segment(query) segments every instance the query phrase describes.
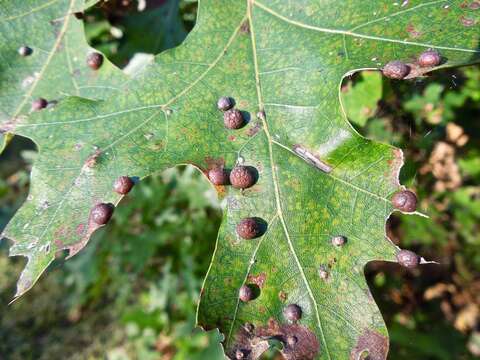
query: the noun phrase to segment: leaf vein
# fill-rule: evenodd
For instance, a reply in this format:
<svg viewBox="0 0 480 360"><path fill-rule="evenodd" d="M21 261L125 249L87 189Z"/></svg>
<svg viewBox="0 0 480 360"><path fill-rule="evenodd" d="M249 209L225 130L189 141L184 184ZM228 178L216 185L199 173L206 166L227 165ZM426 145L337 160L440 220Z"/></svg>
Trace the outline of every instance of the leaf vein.
<svg viewBox="0 0 480 360"><path fill-rule="evenodd" d="M275 198L278 215L284 231L288 245L299 270L302 278L309 293L311 300L314 305L317 323L325 348L328 359L331 359L330 353L328 347L320 318L318 306L306 276L301 265L290 237L290 235L283 216L280 198L280 193L273 154L272 140L266 119L262 118L266 137L267 137L272 175L272 181L274 185ZM252 16L252 8L253 0L248 0L247 2L248 20L249 18L251 40L254 66L256 83L258 102L261 109L263 108L263 103L257 55L256 50L256 43L255 34Z"/></svg>
<svg viewBox="0 0 480 360"><path fill-rule="evenodd" d="M271 15L280 19L286 22L299 27L311 30L326 33L337 34L342 35L386 42L397 43L405 45L411 45L432 48L447 50L458 51L472 53L480 53L480 50L459 48L455 47L450 47L431 44L410 41L387 38L377 36L358 33L347 30L324 28L306 24L289 18L278 13L261 3L251 0L255 5Z"/></svg>

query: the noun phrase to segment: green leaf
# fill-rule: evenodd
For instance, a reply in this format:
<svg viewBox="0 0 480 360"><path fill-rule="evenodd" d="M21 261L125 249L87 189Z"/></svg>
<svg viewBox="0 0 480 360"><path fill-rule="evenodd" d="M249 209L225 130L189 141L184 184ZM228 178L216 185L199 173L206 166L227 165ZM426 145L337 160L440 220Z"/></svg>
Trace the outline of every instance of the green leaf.
<svg viewBox="0 0 480 360"><path fill-rule="evenodd" d="M361 127L365 126L367 120L375 114L378 102L382 96L382 75L378 72L362 72L358 80L355 84L349 83L347 88L342 93L343 103L349 120L355 124Z"/></svg>
<svg viewBox="0 0 480 360"><path fill-rule="evenodd" d="M68 250L72 257L86 245L92 232L100 227L88 219L91 208L99 202L118 204L122 197L111 190L113 181L122 174L142 178L177 164L192 163L204 171L221 164L230 169L237 163L254 167L259 174L255 186L241 191L228 186L216 188L224 201L223 222L219 231L217 247L204 285L198 311L198 323L208 329L218 327L225 337L225 350L231 358L239 349L256 358L269 347L271 337L285 341L292 334L298 343L283 347L285 358L332 359L359 358L386 359L388 348L387 330L362 273L366 263L373 260L395 261L396 247L385 235L385 221L393 210L389 197L401 188L397 175L403 162L401 150L363 138L350 127L338 97L342 79L356 69L377 68L396 58L410 63L413 78L431 70L417 67L413 61L424 49L437 48L445 61L440 68L478 61L478 25L480 12L464 6L462 1L403 2L363 1L273 1L201 0L197 25L181 46L157 56L154 62L125 86L124 91L101 101L73 98L64 99L55 109L16 119L7 126L16 133L34 140L40 151L33 167L30 196L3 233L14 242L10 255L25 255L29 260L18 282L17 297L29 290L59 250ZM215 102L221 95L234 98L237 108L248 114L249 123L241 130L227 130ZM241 240L236 233L236 224L246 216L260 217L268 224L265 235L251 240ZM258 286L256 299L245 304L238 300L238 289L245 283ZM291 302L300 305L303 315L296 325L285 320L282 311ZM332 246L331 237L342 234L348 240L343 247ZM266 115L255 117L260 110Z"/></svg>
<svg viewBox="0 0 480 360"><path fill-rule="evenodd" d="M83 0L31 0L18 2L7 0L0 0L0 51L2 62L0 69L0 122L14 121L17 117L30 114L32 101L37 98L44 98L53 104L68 96L80 96L93 99L101 99L119 91L126 78L121 71L105 59L103 66L95 72L86 65L86 56L95 50L90 48L85 40L83 22L74 15L83 10ZM30 56L21 56L18 51L23 45L33 49Z"/></svg>

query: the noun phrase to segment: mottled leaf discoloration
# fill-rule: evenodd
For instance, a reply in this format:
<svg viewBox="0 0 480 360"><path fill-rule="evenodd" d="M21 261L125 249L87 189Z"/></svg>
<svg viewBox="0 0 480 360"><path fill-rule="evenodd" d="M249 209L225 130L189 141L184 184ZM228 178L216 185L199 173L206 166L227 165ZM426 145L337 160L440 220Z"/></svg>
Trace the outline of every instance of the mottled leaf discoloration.
<svg viewBox="0 0 480 360"><path fill-rule="evenodd" d="M90 49L85 45L81 25L72 13L83 10L79 0L21 1L4 0L0 11L9 21L0 23L0 51L17 73L13 73L0 66L1 129L31 138L39 147L28 199L9 224L3 234L14 241L9 253L29 258L18 284L17 297L29 289L54 258L55 251L69 248L71 256L86 245L93 229L89 220L90 209L98 203L118 204L122 197L111 186L120 175L135 174L140 179L177 164L192 164L205 172L217 167L230 170L242 166L255 172L254 180L216 188L225 200L223 218L212 263L204 284L198 310L198 323L207 328L219 327L225 338L225 349L230 356L241 346L248 346L254 357L265 351L270 337L278 337L284 344L284 357L312 359L345 359L369 346L370 356L385 357L388 346L386 327L364 279L364 265L373 260L396 261L397 248L386 236L384 224L394 209L391 202L393 194L403 189L397 178L404 158L398 149L363 138L348 124L338 91L344 77L360 69L380 70L393 59L409 63L411 75L418 76L439 68L478 62L480 12L460 1L411 1L400 7L395 2L350 0L346 1L228 0L202 0L199 4L199 16L196 27L181 46L158 55L152 63L123 86L123 77L106 62L96 71L88 67L85 60ZM217 100L228 94L246 121L243 127L227 128ZM243 241L235 229L244 218L262 219L267 226L259 235ZM416 59L427 49L435 49L445 61L437 67L416 67ZM31 104L32 97L61 100L55 106L30 114L22 104ZM290 304L296 304L302 309L302 317L288 323L282 311ZM258 287L259 293L244 303L239 298L239 289L245 284ZM116 83L111 93L95 87L99 78ZM29 23L39 28L23 40L16 35ZM52 64L57 60L58 67L75 75L54 77ZM65 94L81 96L65 98L48 85L57 80ZM349 240L342 246L332 246L332 237L342 235ZM26 44L34 50L30 56L18 55L18 48ZM254 328L253 335L242 335L244 324L249 322ZM47 22L62 19L55 28ZM43 43L47 53L34 46ZM83 92L84 86L98 92ZM100 93L108 97L96 102ZM19 32L6 31L13 25ZM71 54L73 42L79 44ZM72 62L68 69L68 54Z"/></svg>
<svg viewBox="0 0 480 360"><path fill-rule="evenodd" d="M246 355L245 359L254 360L258 359L270 346L268 341L274 339L279 341L284 345L280 352L286 360L310 360L315 359L320 350L320 345L314 333L307 328L303 326L295 324L279 324L275 319L269 319L268 324L257 328L248 323L239 329L235 343L229 353L230 359L236 359L235 355L239 351Z"/></svg>
<svg viewBox="0 0 480 360"><path fill-rule="evenodd" d="M369 329L366 329L358 339L355 348L352 350L350 358L352 360L361 360L365 359L374 360L387 360L388 348L389 348L388 339L384 336L376 332Z"/></svg>

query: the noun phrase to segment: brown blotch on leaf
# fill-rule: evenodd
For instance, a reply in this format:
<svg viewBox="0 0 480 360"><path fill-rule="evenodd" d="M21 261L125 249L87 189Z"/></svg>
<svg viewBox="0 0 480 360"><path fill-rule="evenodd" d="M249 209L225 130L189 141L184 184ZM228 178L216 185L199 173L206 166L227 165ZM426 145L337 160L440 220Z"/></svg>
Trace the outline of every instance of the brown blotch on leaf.
<svg viewBox="0 0 480 360"><path fill-rule="evenodd" d="M64 245L63 241L59 239L55 239L54 241L54 245L58 248L56 249L63 249Z"/></svg>
<svg viewBox="0 0 480 360"><path fill-rule="evenodd" d="M258 275L249 274L247 278L248 282L251 283L255 284L261 288L264 286L266 279L266 274L263 272Z"/></svg>
<svg viewBox="0 0 480 360"><path fill-rule="evenodd" d="M408 23L406 30L410 35L413 38L417 38L421 36L423 34L420 31L416 30L415 26L414 25L410 23L409 25Z"/></svg>
<svg viewBox="0 0 480 360"><path fill-rule="evenodd" d="M480 1L476 0L474 0L469 6L470 9L472 10L476 10L480 8Z"/></svg>
<svg viewBox="0 0 480 360"><path fill-rule="evenodd" d="M281 290L280 292L279 290L278 296L280 301L285 302L287 300L288 296L288 295L285 291Z"/></svg>
<svg viewBox="0 0 480 360"><path fill-rule="evenodd" d="M255 327L252 323L246 322L243 326L246 332L247 331L248 333L252 333L254 331Z"/></svg>
<svg viewBox="0 0 480 360"><path fill-rule="evenodd" d="M82 12L75 12L74 14L75 18L79 20L83 20L84 18L84 13Z"/></svg>
<svg viewBox="0 0 480 360"><path fill-rule="evenodd" d="M125 195L129 193L133 187L134 186L134 182L130 177L126 176L121 176L115 180L113 187L115 192L119 193L117 194Z"/></svg>
<svg viewBox="0 0 480 360"><path fill-rule="evenodd" d="M253 136L258 133L261 129L262 128L262 124L260 122L256 122L254 125L247 130L247 135L249 136Z"/></svg>
<svg viewBox="0 0 480 360"><path fill-rule="evenodd" d="M83 236L85 231L85 225L82 223L80 224L76 227L76 234L79 236Z"/></svg>
<svg viewBox="0 0 480 360"><path fill-rule="evenodd" d="M365 359L372 360L386 360L389 346L388 339L384 336L376 332L369 329L366 329L363 333L358 339L356 345L353 349L350 355L350 360L361 360Z"/></svg>
<svg viewBox="0 0 480 360"><path fill-rule="evenodd" d="M466 16L461 16L460 19L461 24L465 26L466 27L470 27L476 24L476 20L472 18L464 17Z"/></svg>
<svg viewBox="0 0 480 360"><path fill-rule="evenodd" d="M227 350L227 355L234 360L238 350L242 351L248 356L244 359L259 359L264 352L270 348L269 340L274 340L281 341L285 346L279 351L285 360L313 360L318 356L320 349L320 345L314 333L304 326L295 324L280 324L271 318L266 325L256 327L254 331L249 331L243 326L239 329L235 336L235 341L231 348Z"/></svg>
<svg viewBox="0 0 480 360"><path fill-rule="evenodd" d="M100 227L106 224L110 219L112 215L115 208L113 204L109 203L98 203L91 209L89 214L88 225L80 224L77 227L77 234L80 238L80 240L73 244L67 245L63 248L69 251L68 256L65 258L68 259L74 256L85 247L94 231Z"/></svg>
<svg viewBox="0 0 480 360"><path fill-rule="evenodd" d="M407 190L403 190L394 194L391 201L392 201L392 205L397 209L404 212L413 212L416 210L417 204L417 199L416 194L411 191Z"/></svg>
<svg viewBox="0 0 480 360"><path fill-rule="evenodd" d="M400 250L396 255L397 260L399 264L407 268L414 268L418 266L420 262L420 257L415 253L409 250Z"/></svg>
<svg viewBox="0 0 480 360"><path fill-rule="evenodd" d="M206 168L208 169L217 168L224 168L225 166L225 160L221 157L217 158L209 157L205 157Z"/></svg>
<svg viewBox="0 0 480 360"><path fill-rule="evenodd" d="M86 62L89 67L94 70L98 70L102 65L103 64L104 58L102 54L95 52L91 52L87 57L87 58Z"/></svg>
<svg viewBox="0 0 480 360"><path fill-rule="evenodd" d="M241 24L240 31L241 33L246 34L250 34L250 25L248 20L246 20Z"/></svg>
<svg viewBox="0 0 480 360"><path fill-rule="evenodd" d="M85 162L84 166L88 168L92 168L97 164L98 158L99 158L101 154L101 150L100 149L96 149L94 153L88 157L86 161Z"/></svg>

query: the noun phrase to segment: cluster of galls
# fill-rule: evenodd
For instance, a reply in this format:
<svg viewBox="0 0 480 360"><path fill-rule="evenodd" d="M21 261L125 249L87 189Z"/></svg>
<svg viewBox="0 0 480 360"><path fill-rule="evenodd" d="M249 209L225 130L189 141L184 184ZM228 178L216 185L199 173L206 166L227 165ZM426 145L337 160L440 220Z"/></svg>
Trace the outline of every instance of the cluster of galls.
<svg viewBox="0 0 480 360"><path fill-rule="evenodd" d="M256 172L254 168L247 166L237 165L230 171L220 166L209 170L208 175L209 180L215 185L228 185L230 184L234 187L238 189L245 189L250 187L254 185L256 181Z"/></svg>
<svg viewBox="0 0 480 360"><path fill-rule="evenodd" d="M108 223L112 216L115 208L113 204L109 203L99 203L92 208L90 212L90 221L97 225L104 225ZM116 179L113 185L113 190L121 195L125 195L129 193L135 184L132 178L127 176L121 176Z"/></svg>
<svg viewBox="0 0 480 360"><path fill-rule="evenodd" d="M209 180L216 185L231 185L235 188L243 190L254 185L257 179L257 174L255 169L249 166L237 165L230 171L221 167L214 168L208 171ZM244 117L241 111L234 108L235 103L232 98L224 96L217 101L217 106L219 110L223 111L224 124L225 128L234 130L242 128L246 122ZM254 217L245 217L236 225L236 232L241 239L250 240L262 236L266 230L266 225L262 219ZM238 297L243 302L247 302L253 300L258 296L259 290L258 286L251 284L246 284L240 287ZM261 116L265 117L263 112ZM238 353L238 357L242 354Z"/></svg>
<svg viewBox="0 0 480 360"><path fill-rule="evenodd" d="M95 52L91 52L87 57L86 62L87 66L94 70L98 70L103 64L104 58L102 54ZM43 109L47 107L49 103L46 99L42 98L38 98L32 101L31 108L32 111L38 111ZM33 49L28 46L21 46L18 50L18 54L23 57L27 57L33 54Z"/></svg>
<svg viewBox="0 0 480 360"><path fill-rule="evenodd" d="M208 173L208 177L211 182L216 185L231 185L238 189L243 189L248 188L254 185L257 179L256 169L248 166L237 165L230 171L222 167L218 167L211 169ZM266 231L267 225L262 219L254 217L245 217L236 225L236 232L241 239L248 240L254 239L263 235ZM234 101L228 97L221 97L217 103L217 107L224 112L224 124L227 129L239 129L245 125L245 120L240 110L233 109ZM239 300L246 303L255 299L259 296L260 292L259 286L255 284L243 284L238 291L238 296ZM284 308L283 314L286 320L290 322L295 322L301 319L302 313L301 307L296 304L290 304ZM235 356L237 360L244 359L248 356L245 350L237 349ZM286 341L288 346L293 347L297 343L297 339L293 336L289 336ZM256 115L263 120L265 116L264 112L260 112ZM248 331L252 331L253 324L246 324L252 328ZM342 246L344 242L337 246Z"/></svg>
<svg viewBox="0 0 480 360"><path fill-rule="evenodd" d="M242 113L240 110L234 108L234 100L229 97L221 97L217 102L218 109L224 112L223 116L224 120L224 126L229 129L236 130L242 128L246 122Z"/></svg>
<svg viewBox="0 0 480 360"><path fill-rule="evenodd" d="M415 194L408 190L403 190L394 194L391 201L394 208L407 213L415 212L417 205L417 198ZM406 78L411 72L411 66L399 60L394 60L386 64L382 70L383 74L388 78L400 80ZM432 68L441 64L442 58L440 54L435 50L429 49L420 54L416 60L415 66L426 69ZM399 264L407 268L415 268L420 262L420 256L409 250L401 250L397 253L396 258Z"/></svg>
<svg viewBox="0 0 480 360"><path fill-rule="evenodd" d="M31 110L34 111L38 111L47 107L48 106L48 102L46 99L42 98L38 98L34 100L33 99L31 106ZM21 46L18 50L18 54L23 57L27 57L33 54L33 50L31 47L27 46Z"/></svg>
<svg viewBox="0 0 480 360"><path fill-rule="evenodd" d="M409 213L416 211L417 201L417 197L412 191L406 190L401 190L393 195L392 200L392 205L397 209ZM237 226L237 232L243 239L251 239L263 234L260 224L256 218L244 218ZM400 250L396 256L398 263L407 268L415 268L420 262L420 257L412 251L406 250ZM238 294L239 301L248 302L253 300L257 297L260 290L256 284L245 284L240 287ZM296 322L300 320L302 316L302 308L296 304L290 304L283 309L283 316L289 322ZM338 248L344 247L347 242L347 237L341 235L331 236L330 240L332 245ZM322 265L318 271L319 277L323 280L327 280L329 276L327 268ZM291 337L286 340L288 346L293 347L297 341L296 337ZM244 353L242 350L237 350L236 359L243 359ZM251 323L247 325L253 326Z"/></svg>
<svg viewBox="0 0 480 360"><path fill-rule="evenodd" d="M246 166L237 165L239 166L234 167L230 173L225 169L223 167L210 170L208 174L210 181L216 185L226 185L230 183L234 188L243 189L253 186L256 181L256 175L253 168ZM263 235L266 227L261 219L252 217L248 217L241 220L237 225L236 230L238 235L243 239L253 239ZM247 292L249 289L243 289Z"/></svg>
<svg viewBox="0 0 480 360"><path fill-rule="evenodd" d="M403 190L394 194L391 200L393 207L401 211L408 213L415 212L417 207L417 199L416 195L411 191L407 190ZM401 250L397 253L396 258L399 264L405 267L410 268L415 268L420 262L420 257L412 251L406 250Z"/></svg>
<svg viewBox="0 0 480 360"><path fill-rule="evenodd" d="M255 184L257 175L254 168L247 166L238 165L229 171L222 166L215 167L209 170L208 175L209 180L215 185L231 185L236 188L241 189L249 188ZM224 124L227 129L239 129L245 125L245 120L241 111L234 109L234 101L232 98L224 96L217 101L217 105L218 109L224 112Z"/></svg>
<svg viewBox="0 0 480 360"><path fill-rule="evenodd" d="M385 76L389 78L394 79L400 80L405 78L410 74L411 68L408 64L398 60L388 62L383 68L382 71ZM435 50L429 49L418 56L416 63L419 67L424 68L431 68L437 66L441 63L442 59L439 53Z"/></svg>
<svg viewBox="0 0 480 360"><path fill-rule="evenodd" d="M216 185L231 185L235 188L243 190L252 186L257 182L257 170L251 166L237 165L230 171L221 166L209 170L208 177L211 182ZM240 110L234 109L234 100L229 97L221 97L216 104L219 110L224 111L224 126L230 129L239 129L246 123ZM236 231L239 236L243 239L253 239L263 235L266 226L260 218L248 217L243 219L237 224ZM248 292L246 288L243 291Z"/></svg>

